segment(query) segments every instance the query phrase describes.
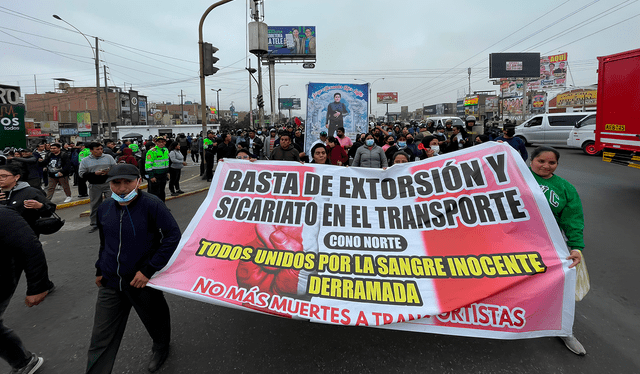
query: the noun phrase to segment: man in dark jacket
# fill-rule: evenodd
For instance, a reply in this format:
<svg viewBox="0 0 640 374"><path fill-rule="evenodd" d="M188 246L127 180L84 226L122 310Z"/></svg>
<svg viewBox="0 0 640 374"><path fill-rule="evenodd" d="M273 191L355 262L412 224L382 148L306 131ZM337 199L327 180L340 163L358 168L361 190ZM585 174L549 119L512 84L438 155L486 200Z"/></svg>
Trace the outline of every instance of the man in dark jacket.
<svg viewBox="0 0 640 374"><path fill-rule="evenodd" d="M170 334L170 317L169 308L162 292L146 286L150 278L167 264L178 244L181 236L180 229L165 204L158 197L138 190L141 180L138 168L130 164L116 164L108 173L108 182L113 193L111 198L102 203L98 210L97 222L100 236L100 246L98 259L96 263L96 283L99 287L94 324L88 356L87 373L110 373L113 367L119 346L122 339L130 310L133 307L153 340L152 355L149 365L149 371L155 372L162 366L169 352Z"/></svg>
<svg viewBox="0 0 640 374"><path fill-rule="evenodd" d="M279 138L280 144L276 147L275 147L271 153L270 159L273 160L296 161L300 162L300 151L293 146L291 142L291 136L286 133Z"/></svg>
<svg viewBox="0 0 640 374"><path fill-rule="evenodd" d="M219 160L226 158L235 158L237 149L235 144L232 140L231 134L223 134L222 139L224 140L217 145L217 156Z"/></svg>
<svg viewBox="0 0 640 374"><path fill-rule="evenodd" d="M34 223L41 217L50 217L56 209L56 205L49 201L45 196L42 190L32 187L26 182L20 181L21 178L18 167L14 165L4 165L0 167L0 205L5 205L17 211L27 222L32 229L38 234Z"/></svg>
<svg viewBox="0 0 640 374"><path fill-rule="evenodd" d="M43 358L31 353L25 348L17 334L3 324L3 316L14 293L22 273L24 270L27 281L27 288L25 304L30 307L40 304L51 290L55 287L48 277L48 270L45 256L41 244L25 220L16 211L0 205L0 346L0 357L6 360L13 369L12 372L23 373L34 373L43 364Z"/></svg>
<svg viewBox="0 0 640 374"><path fill-rule="evenodd" d="M65 152L62 152L60 143L55 143L50 146L50 152L45 159L42 164L47 167L49 180L47 192L47 199L51 200L55 191L55 187L59 184L61 185L67 197L64 201L66 203L72 201L69 183L69 176L73 170L69 153Z"/></svg>

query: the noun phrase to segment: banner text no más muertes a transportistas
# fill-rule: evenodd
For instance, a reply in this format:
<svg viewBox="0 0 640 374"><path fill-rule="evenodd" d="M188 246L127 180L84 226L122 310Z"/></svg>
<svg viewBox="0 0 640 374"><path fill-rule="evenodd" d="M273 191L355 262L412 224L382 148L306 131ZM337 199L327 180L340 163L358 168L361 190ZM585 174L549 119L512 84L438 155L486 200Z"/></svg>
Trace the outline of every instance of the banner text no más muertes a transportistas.
<svg viewBox="0 0 640 374"><path fill-rule="evenodd" d="M398 164L386 170L284 162L225 161L218 166L209 194L191 222L169 264L150 281L151 287L205 302L324 323L363 326L377 326L401 330L504 339L569 335L572 329L574 310L575 270L568 270L568 252L547 202L526 165L509 145L490 143L416 163Z"/></svg>

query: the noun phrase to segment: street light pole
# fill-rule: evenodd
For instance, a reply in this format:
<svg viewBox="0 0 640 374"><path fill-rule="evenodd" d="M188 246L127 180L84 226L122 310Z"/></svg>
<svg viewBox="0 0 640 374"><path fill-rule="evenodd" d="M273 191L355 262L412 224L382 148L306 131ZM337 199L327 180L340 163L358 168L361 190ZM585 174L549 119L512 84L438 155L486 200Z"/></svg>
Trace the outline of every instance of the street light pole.
<svg viewBox="0 0 640 374"><path fill-rule="evenodd" d="M52 17L63 22L70 26L83 36L89 44L94 56L96 73L96 93L97 105L98 123L98 127L100 130L101 118L101 102L100 97L99 62L98 37L95 37L95 52L93 46L90 42L86 35L77 28L59 16L54 14ZM111 138L112 131L111 127L111 123L109 122L108 126L109 136Z"/></svg>
<svg viewBox="0 0 640 374"><path fill-rule="evenodd" d="M217 116L218 126L220 126L220 113L219 96L219 92L223 89L214 90L216 89L211 89L211 90L216 92L217 98Z"/></svg>
<svg viewBox="0 0 640 374"><path fill-rule="evenodd" d="M205 81L204 68L203 33L203 25L205 20L208 15L214 8L232 1L233 0L222 0L210 6L203 14L200 20L199 25L198 31L199 37L199 57L200 79L201 101L202 130L203 140L207 135L206 122L206 98ZM206 164L205 157L205 150L203 146L202 156L203 164Z"/></svg>
<svg viewBox="0 0 640 374"><path fill-rule="evenodd" d="M283 84L285 85L280 85L278 88L278 110L279 108L278 114L279 114L278 118L279 122L281 118L281 113L280 96L280 88L284 86L288 86L288 84Z"/></svg>
<svg viewBox="0 0 640 374"><path fill-rule="evenodd" d="M369 87L369 98L368 102L369 110L369 116L371 116L372 112L372 102L371 104L372 98L372 88L373 84L379 80L384 80L384 78L379 78L375 80L371 83L369 83L361 79L354 78L354 80L360 80L364 82L368 83Z"/></svg>

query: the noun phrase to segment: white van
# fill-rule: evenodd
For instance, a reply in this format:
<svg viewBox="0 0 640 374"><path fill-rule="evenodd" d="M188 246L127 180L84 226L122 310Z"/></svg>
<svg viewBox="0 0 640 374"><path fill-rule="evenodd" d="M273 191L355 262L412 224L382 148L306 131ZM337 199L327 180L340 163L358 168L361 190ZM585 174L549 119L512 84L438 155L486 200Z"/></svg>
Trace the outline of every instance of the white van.
<svg viewBox="0 0 640 374"><path fill-rule="evenodd" d="M560 146L567 146L567 138L577 122L591 113L579 112L577 113L556 113L536 115L520 125L515 127L515 135L523 140L527 145L532 144L540 144Z"/></svg>
<svg viewBox="0 0 640 374"><path fill-rule="evenodd" d="M568 146L582 149L585 154L590 155L597 155L601 152L596 148L595 143L596 113L592 113L577 123L571 131L567 141Z"/></svg>
<svg viewBox="0 0 640 374"><path fill-rule="evenodd" d="M450 119L453 123L452 124L453 126L458 125L465 126L465 122L458 117L452 116L433 116L435 117L430 117L426 118L426 121L431 120L435 122L434 126L436 127L439 125L445 126L445 122Z"/></svg>

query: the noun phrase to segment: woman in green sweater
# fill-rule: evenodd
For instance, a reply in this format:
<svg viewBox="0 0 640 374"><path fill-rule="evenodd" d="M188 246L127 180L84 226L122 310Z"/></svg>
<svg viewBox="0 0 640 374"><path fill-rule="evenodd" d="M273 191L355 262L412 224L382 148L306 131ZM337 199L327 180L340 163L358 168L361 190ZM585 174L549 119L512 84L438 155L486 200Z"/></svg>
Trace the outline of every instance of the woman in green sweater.
<svg viewBox="0 0 640 374"><path fill-rule="evenodd" d="M580 198L574 186L564 179L554 174L557 167L560 154L556 149L549 147L537 147L531 155L531 169L536 180L540 186L549 204L555 219L567 239L567 245L570 249L570 256L566 258L573 261L568 268L572 268L581 262L582 256L581 252L584 247L583 231L584 227L584 217ZM567 337L561 337L568 349L579 355L585 355L586 351L579 341L572 335Z"/></svg>

